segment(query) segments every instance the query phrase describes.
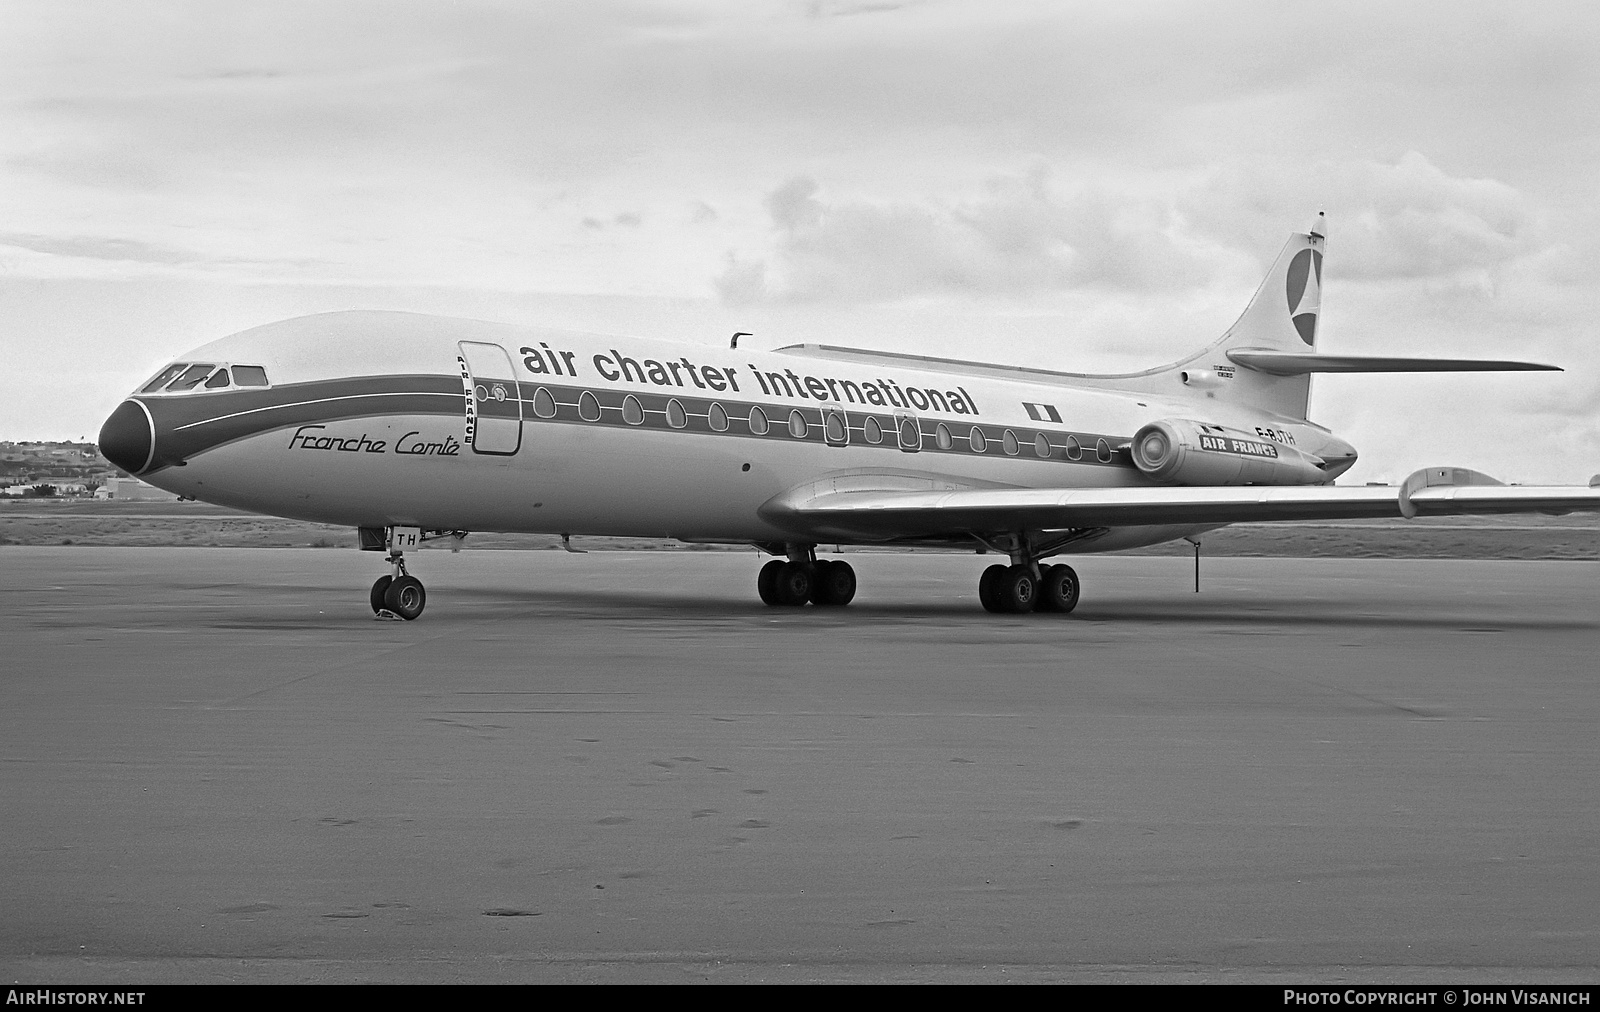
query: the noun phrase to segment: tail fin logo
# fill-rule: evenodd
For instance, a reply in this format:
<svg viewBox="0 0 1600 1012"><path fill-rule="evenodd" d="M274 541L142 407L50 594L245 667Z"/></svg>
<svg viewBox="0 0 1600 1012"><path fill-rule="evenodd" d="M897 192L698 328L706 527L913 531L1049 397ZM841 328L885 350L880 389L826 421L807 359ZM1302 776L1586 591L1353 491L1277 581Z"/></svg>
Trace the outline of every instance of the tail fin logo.
<svg viewBox="0 0 1600 1012"><path fill-rule="evenodd" d="M1286 290L1288 307L1292 321L1303 342L1309 346L1314 345L1317 317L1320 306L1320 280L1322 261L1322 252L1305 248L1295 255L1286 273Z"/></svg>

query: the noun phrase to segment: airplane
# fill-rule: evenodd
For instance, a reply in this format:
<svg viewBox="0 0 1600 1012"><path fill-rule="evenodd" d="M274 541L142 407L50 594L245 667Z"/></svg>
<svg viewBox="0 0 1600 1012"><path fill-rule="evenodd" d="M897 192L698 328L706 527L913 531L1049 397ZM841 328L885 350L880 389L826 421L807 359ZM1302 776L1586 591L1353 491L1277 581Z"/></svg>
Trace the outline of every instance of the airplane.
<svg viewBox="0 0 1600 1012"><path fill-rule="evenodd" d="M964 549L1006 557L981 574L978 599L990 613L1072 612L1082 591L1074 569L1047 559L1190 539L1235 522L1600 510L1600 486L1508 486L1463 467L1425 467L1396 487L1334 485L1358 458L1353 446L1308 418L1311 375L1318 373L1554 370L1528 362L1334 355L1316 351L1327 225L1320 211L1306 232L1292 233L1241 316L1221 337L1173 364L1112 376L802 343L764 351L728 349L393 312L353 311L306 316L249 329L184 353L134 390L110 415L99 434L99 449L115 466L182 497L287 518L355 527L362 550L385 551L388 570L370 589L370 606L381 617L417 618L425 608L426 588L407 569L405 552L429 540L482 531L646 537L753 546L773 557L756 574L759 598L775 607L848 605L857 577L847 561L818 559L818 544Z"/></svg>

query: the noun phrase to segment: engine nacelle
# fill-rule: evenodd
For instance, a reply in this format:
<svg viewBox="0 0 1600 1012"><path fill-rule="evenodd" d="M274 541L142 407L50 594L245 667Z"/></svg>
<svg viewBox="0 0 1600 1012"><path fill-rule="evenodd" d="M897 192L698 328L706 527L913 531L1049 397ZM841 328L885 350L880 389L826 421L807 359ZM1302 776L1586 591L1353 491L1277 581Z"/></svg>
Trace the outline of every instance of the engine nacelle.
<svg viewBox="0 0 1600 1012"><path fill-rule="evenodd" d="M1170 419L1150 423L1135 433L1130 452L1135 465L1151 478L1194 486L1323 484L1332 478L1321 466L1322 459L1286 445L1226 427L1183 419Z"/></svg>

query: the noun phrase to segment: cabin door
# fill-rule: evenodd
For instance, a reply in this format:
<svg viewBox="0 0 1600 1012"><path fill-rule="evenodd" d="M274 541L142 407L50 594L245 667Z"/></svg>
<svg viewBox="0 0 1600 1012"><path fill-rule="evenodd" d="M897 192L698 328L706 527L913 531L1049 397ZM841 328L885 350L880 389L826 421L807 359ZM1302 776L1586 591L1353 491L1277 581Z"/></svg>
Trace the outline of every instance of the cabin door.
<svg viewBox="0 0 1600 1012"><path fill-rule="evenodd" d="M511 359L505 350L497 344L464 341L459 343L461 354L460 360L466 392L466 440L478 454L514 455L520 447L522 424L522 410L519 384L515 378Z"/></svg>

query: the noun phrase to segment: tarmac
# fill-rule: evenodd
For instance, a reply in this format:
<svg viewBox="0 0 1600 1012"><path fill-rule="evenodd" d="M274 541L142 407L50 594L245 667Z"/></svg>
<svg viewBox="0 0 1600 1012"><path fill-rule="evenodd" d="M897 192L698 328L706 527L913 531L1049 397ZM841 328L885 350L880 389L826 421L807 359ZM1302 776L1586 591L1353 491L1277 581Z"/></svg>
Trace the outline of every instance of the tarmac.
<svg viewBox="0 0 1600 1012"><path fill-rule="evenodd" d="M416 623L375 621L366 588L384 570L379 555L312 549L0 548L0 975L19 982L1107 981L1325 983L1594 983L1600 967L1600 562L1207 559L1198 595L1187 558L1073 558L1085 587L1074 615L989 616L976 602L976 578L993 557L852 553L861 591L850 608L772 610L755 599L755 553L418 552L409 558L430 599Z"/></svg>

